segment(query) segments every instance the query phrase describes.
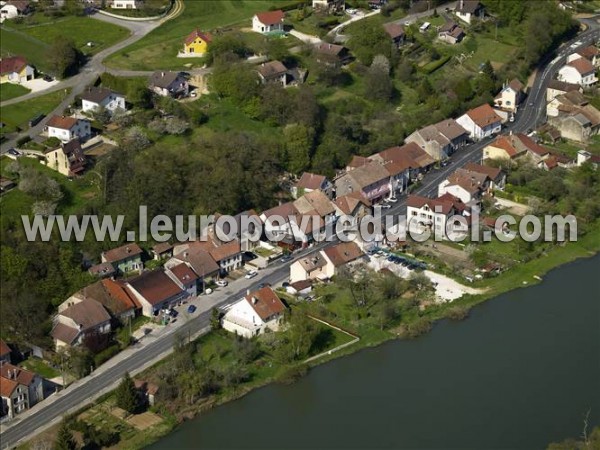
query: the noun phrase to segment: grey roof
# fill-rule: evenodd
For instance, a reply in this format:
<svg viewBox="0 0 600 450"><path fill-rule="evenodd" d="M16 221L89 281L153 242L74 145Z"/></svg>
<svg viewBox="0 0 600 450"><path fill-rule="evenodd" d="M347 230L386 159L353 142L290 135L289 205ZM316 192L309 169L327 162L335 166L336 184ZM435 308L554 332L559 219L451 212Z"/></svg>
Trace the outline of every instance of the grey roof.
<svg viewBox="0 0 600 450"><path fill-rule="evenodd" d="M92 86L85 89L81 96L82 99L90 102L99 103L111 95L115 94L120 95L111 90L107 88L101 87L96 87Z"/></svg>
<svg viewBox="0 0 600 450"><path fill-rule="evenodd" d="M150 84L157 87L167 89L175 82L182 77L181 72L163 71L157 71L152 74L150 80Z"/></svg>

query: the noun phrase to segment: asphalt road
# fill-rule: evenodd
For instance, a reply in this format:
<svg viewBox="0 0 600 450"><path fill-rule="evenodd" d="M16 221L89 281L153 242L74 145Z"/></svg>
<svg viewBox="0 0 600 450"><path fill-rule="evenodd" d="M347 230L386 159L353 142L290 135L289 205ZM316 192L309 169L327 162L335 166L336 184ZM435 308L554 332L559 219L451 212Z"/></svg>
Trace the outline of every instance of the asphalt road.
<svg viewBox="0 0 600 450"><path fill-rule="evenodd" d="M125 372L134 372L161 354L170 350L173 345L173 334L164 334L158 339L144 346L142 351L137 352L101 373L91 375L83 382L67 388L54 400L40 403L24 418L18 418L0 435L1 447L6 448L14 446L24 439L29 437L74 408L82 406L96 395L118 382ZM577 38L561 46L556 57L539 71L526 102L517 115L515 121L505 129L516 132L523 132L538 125L544 115L545 103L545 92L547 85L564 62L566 55L600 38L597 22L588 22L593 28L579 34ZM481 150L490 140L472 144L462 149L451 158L452 164L427 175L420 186L415 192L420 195L431 196L436 194L438 184L454 170L468 162L478 162L481 158ZM210 309L179 327L177 333L193 335L209 326ZM273 270L266 269L267 275L255 278L254 283L266 282L275 284L288 278L289 267L292 262L281 264ZM405 206L405 196L383 213L397 215L403 213ZM223 299L219 304L226 305L240 298L247 291L245 287ZM295 254L296 259L318 250L329 244L324 243ZM580 42L576 48L569 47L576 42Z"/></svg>

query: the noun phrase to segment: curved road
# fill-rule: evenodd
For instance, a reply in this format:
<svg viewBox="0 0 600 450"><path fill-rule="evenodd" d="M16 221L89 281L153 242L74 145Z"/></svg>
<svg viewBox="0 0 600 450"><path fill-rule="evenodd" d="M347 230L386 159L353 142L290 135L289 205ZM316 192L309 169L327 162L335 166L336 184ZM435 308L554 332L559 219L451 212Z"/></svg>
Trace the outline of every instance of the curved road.
<svg viewBox="0 0 600 450"><path fill-rule="evenodd" d="M38 124L3 144L0 148L2 154L15 145L17 139L26 135L33 138L42 132L47 121L52 115L62 113L86 87L94 82L100 74L106 71L115 75L124 76L140 76L139 72L114 69L107 69L102 61L112 54L136 42L165 22L181 14L184 8L182 0L175 0L175 4L169 14L159 21L131 21L119 19L97 13L92 16L96 19L124 27L131 31L131 35L126 39L97 53L81 68L79 73L47 89L34 92L0 103L0 108L54 92L69 89L70 93L64 97L63 101ZM142 77L152 72L141 72Z"/></svg>
<svg viewBox="0 0 600 450"><path fill-rule="evenodd" d="M126 371L135 374L172 350L174 333L165 332L151 342L139 344L139 348L128 349L122 359L115 357L116 362L106 364L91 375L77 382L24 413L7 426L5 431L0 435L2 448L10 448L60 420L62 416L81 407L117 384ZM560 47L557 56L538 72L525 105L518 114L515 121L505 129L516 132L522 132L535 127L543 118L545 106L545 91L547 85L565 61L566 55L599 39L600 33L597 22L587 21L591 28L579 34L576 38ZM216 292L211 296L204 296L201 301L216 306L221 306L229 304L241 297L250 286L262 282L276 283L288 278L289 264L277 264L260 272L262 276L251 281L243 279L233 282L226 291ZM484 141L467 146L452 158L452 164L442 169L428 174L422 184L415 192L420 195L432 195L437 193L437 184L458 167L470 161L475 162L481 160L481 150L488 142ZM185 322L177 325L178 333L193 336L208 330L211 309L205 307L205 311ZM405 208L405 198L385 212L395 215L403 213ZM321 244L296 254L295 259L318 250L329 244Z"/></svg>

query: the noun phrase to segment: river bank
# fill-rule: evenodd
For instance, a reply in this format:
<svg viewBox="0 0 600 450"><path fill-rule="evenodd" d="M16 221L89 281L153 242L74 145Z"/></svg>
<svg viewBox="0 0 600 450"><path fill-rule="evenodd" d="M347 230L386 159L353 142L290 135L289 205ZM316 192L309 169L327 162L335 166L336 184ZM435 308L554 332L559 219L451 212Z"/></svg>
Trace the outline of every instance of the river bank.
<svg viewBox="0 0 600 450"><path fill-rule="evenodd" d="M398 327L382 330L372 325L355 331L362 338L356 343L330 355L326 354L321 358L308 364L282 364L277 367L270 367L261 360L254 362L264 364L256 369L256 374L251 380L227 388L198 402L193 401L188 404L171 403L171 406L178 405L176 414L171 410L162 406L156 407L152 410L167 419L157 429L137 432L129 432L126 439L122 439L116 448L142 448L177 430L179 425L218 406L243 397L259 388L278 382L293 382L305 375L307 371L328 361L355 353L362 349L379 346L385 342L398 339L399 335L406 335L406 328ZM464 318L472 307L509 291L522 287L527 287L542 283L543 277L551 270L559 266L577 259L592 256L600 250L600 227L597 227L579 241L560 247L555 247L543 257L528 262L497 277L477 283L478 288L485 288L485 294L466 296L452 303L440 304L434 308L426 309L423 313L407 318L407 324L423 324L413 336L427 333L433 324L444 318ZM219 367L226 367L222 362L236 357L230 346L231 342L222 337L214 338L215 332L199 339L198 346L204 349L202 359L206 359L207 363ZM141 374L136 378L151 379L160 373L161 367L173 365L175 357L169 357ZM109 396L98 401L96 405L102 405L112 401ZM456 308L460 308L459 315Z"/></svg>

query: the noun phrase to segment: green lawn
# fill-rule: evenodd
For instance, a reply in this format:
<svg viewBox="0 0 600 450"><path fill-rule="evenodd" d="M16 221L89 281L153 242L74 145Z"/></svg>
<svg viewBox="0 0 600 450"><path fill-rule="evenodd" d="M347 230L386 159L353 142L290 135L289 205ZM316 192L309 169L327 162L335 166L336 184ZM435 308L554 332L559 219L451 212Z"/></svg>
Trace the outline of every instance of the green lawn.
<svg viewBox="0 0 600 450"><path fill-rule="evenodd" d="M292 4L298 2L291 0L280 1L268 0L225 0L217 1L186 1L184 13L174 19L166 22L139 41L109 57L105 62L109 67L137 70L153 70L159 67L166 69L182 69L188 65L197 66L202 65L202 59L176 58L177 52L182 48L184 38L196 28L214 32L218 28L225 30L229 29L234 25L239 25L247 28L251 27L251 18L254 13L268 10L272 7Z"/></svg>
<svg viewBox="0 0 600 450"><path fill-rule="evenodd" d="M3 101L24 95L30 92L30 90L22 86L17 84L7 83L3 83L0 87L0 101Z"/></svg>
<svg viewBox="0 0 600 450"><path fill-rule="evenodd" d="M42 377L48 379L54 378L60 376L60 372L53 368L48 365L47 363L40 359L32 357L22 362L21 366L38 374Z"/></svg>
<svg viewBox="0 0 600 450"><path fill-rule="evenodd" d="M20 127L24 129L28 128L28 121L35 116L39 114L47 114L57 107L66 95L65 91L61 90L52 93L4 107L0 108L0 121L6 125L2 130L3 132L14 131L16 127Z"/></svg>
<svg viewBox="0 0 600 450"><path fill-rule="evenodd" d="M0 30L0 53L2 57L21 55L26 57L28 61L38 69L43 71L47 66L47 61L48 57L46 52L47 44L25 33L15 30L10 30L3 26Z"/></svg>

